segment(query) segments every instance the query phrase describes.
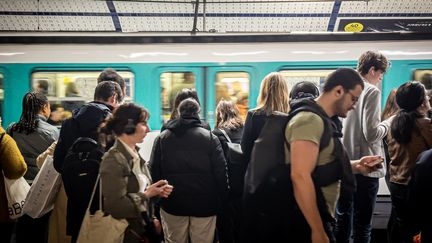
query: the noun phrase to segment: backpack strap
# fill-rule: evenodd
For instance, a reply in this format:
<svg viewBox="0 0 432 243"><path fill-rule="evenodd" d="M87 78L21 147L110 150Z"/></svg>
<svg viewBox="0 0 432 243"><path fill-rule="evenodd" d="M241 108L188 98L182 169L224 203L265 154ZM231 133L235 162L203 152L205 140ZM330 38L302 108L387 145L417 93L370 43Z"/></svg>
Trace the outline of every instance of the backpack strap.
<svg viewBox="0 0 432 243"><path fill-rule="evenodd" d="M232 142L230 138L224 129L219 129L223 134L225 138L226 138L229 143L233 143Z"/></svg>
<svg viewBox="0 0 432 243"><path fill-rule="evenodd" d="M333 131L332 126L329 120L331 120L330 119L322 108L317 105L313 99L311 99L305 98L300 101L293 107L288 116L288 120L287 124L289 123L291 119L301 112L311 112L315 114L316 114L322 118L324 125L324 130L320 140L319 151L321 151L329 145L332 135ZM287 143L288 149L290 148L289 143Z"/></svg>

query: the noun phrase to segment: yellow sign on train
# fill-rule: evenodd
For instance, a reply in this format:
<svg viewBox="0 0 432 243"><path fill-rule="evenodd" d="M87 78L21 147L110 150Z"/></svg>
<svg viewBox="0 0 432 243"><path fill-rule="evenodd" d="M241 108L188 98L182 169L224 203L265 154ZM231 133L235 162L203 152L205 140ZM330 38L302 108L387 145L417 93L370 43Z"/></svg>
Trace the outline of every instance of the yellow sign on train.
<svg viewBox="0 0 432 243"><path fill-rule="evenodd" d="M353 22L354 23L350 23L345 26L344 29L345 32L360 32L362 31L364 27L361 23Z"/></svg>

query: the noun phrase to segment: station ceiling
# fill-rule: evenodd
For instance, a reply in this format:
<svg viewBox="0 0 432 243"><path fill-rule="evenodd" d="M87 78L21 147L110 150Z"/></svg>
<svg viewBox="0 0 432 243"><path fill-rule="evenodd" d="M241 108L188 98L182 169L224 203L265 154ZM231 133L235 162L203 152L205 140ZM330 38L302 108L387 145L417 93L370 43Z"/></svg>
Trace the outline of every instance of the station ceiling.
<svg viewBox="0 0 432 243"><path fill-rule="evenodd" d="M425 32L432 32L432 0L370 0L366 1L352 0L301 0L202 0L141 0L115 1L105 0L1 0L0 5L0 32L7 32L150 32L181 33L185 32L206 33L295 33L324 32L394 32L402 31Z"/></svg>

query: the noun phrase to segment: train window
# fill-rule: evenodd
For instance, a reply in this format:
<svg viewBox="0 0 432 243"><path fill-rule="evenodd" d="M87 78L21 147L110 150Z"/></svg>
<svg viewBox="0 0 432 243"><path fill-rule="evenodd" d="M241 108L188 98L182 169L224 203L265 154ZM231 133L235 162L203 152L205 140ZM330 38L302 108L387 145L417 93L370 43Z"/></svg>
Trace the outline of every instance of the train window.
<svg viewBox="0 0 432 243"><path fill-rule="evenodd" d="M160 75L161 93L162 120L165 122L170 119L171 112L173 108L175 98L178 92L185 88L195 88L196 85L195 80L195 75L191 72L165 72Z"/></svg>
<svg viewBox="0 0 432 243"><path fill-rule="evenodd" d="M72 115L72 111L85 103L93 100L95 87L97 86L97 79L101 71L42 71L32 73L32 89L35 91L41 92L47 95L51 105L52 114L51 120L55 119L54 123L59 126L62 121ZM125 101L127 102L133 99L134 76L132 72L121 71L117 73L124 78L126 83L126 94Z"/></svg>
<svg viewBox="0 0 432 243"><path fill-rule="evenodd" d="M308 81L312 82L321 88L321 87L325 80L328 74L336 70L332 70L328 69L329 70L284 70L280 71L280 72L285 78L288 84L289 91L291 88L295 83L302 81Z"/></svg>
<svg viewBox="0 0 432 243"><path fill-rule="evenodd" d="M415 70L414 73L414 80L416 80L422 82L427 90L432 90L432 70L428 70L424 69L425 70Z"/></svg>
<svg viewBox="0 0 432 243"><path fill-rule="evenodd" d="M0 73L0 117L2 116L3 112L3 108L4 94L3 81L4 77L3 74ZM0 123L1 125L1 120Z"/></svg>
<svg viewBox="0 0 432 243"><path fill-rule="evenodd" d="M244 121L249 107L249 86L250 78L248 72L218 72L216 76L215 89L215 107L221 99L229 100L233 101L237 106Z"/></svg>

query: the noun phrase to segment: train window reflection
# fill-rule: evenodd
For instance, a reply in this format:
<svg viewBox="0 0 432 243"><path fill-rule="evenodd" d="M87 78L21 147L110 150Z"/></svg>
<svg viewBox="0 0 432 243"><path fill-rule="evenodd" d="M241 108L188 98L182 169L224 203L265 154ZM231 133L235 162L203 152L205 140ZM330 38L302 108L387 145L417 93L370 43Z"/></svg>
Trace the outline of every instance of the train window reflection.
<svg viewBox="0 0 432 243"><path fill-rule="evenodd" d="M427 91L427 94L432 98L432 69L424 69L422 70L415 70L413 74L414 74L413 76L414 80L417 80L421 82L425 87ZM432 106L432 99L428 100L430 101L430 102Z"/></svg>
<svg viewBox="0 0 432 243"><path fill-rule="evenodd" d="M332 70L328 69L329 70L283 70L279 72L284 76L286 81L287 81L289 90L291 90L291 89L295 83L302 81L309 81L320 87L320 89L326 78L328 74L336 70Z"/></svg>
<svg viewBox="0 0 432 243"><path fill-rule="evenodd" d="M195 75L191 72L165 72L160 75L161 93L161 102L162 112L161 114L163 122L165 122L170 119L171 112L173 108L175 98L178 92L185 88L195 88L196 85L195 80Z"/></svg>
<svg viewBox="0 0 432 243"><path fill-rule="evenodd" d="M97 86L97 79L101 71L42 71L32 73L32 89L35 91L41 92L48 96L51 106L52 114L49 120L53 125L60 125L63 120L68 118L72 115L72 111L84 104L93 100L95 87ZM126 83L126 95L125 100L126 102L131 101L133 97L134 76L131 72L121 71L117 73L124 78Z"/></svg>
<svg viewBox="0 0 432 243"><path fill-rule="evenodd" d="M3 81L4 77L3 74L0 73L0 116L4 115L3 114L3 110L4 94Z"/></svg>
<svg viewBox="0 0 432 243"><path fill-rule="evenodd" d="M420 81L420 82L424 84L426 89L428 90L432 90L432 70L428 70L424 69L425 70L415 70L414 73L414 80Z"/></svg>
<svg viewBox="0 0 432 243"><path fill-rule="evenodd" d="M236 105L244 121L249 107L249 87L250 77L247 72L218 72L216 76L215 91L215 104L216 106L221 99L233 101Z"/></svg>

